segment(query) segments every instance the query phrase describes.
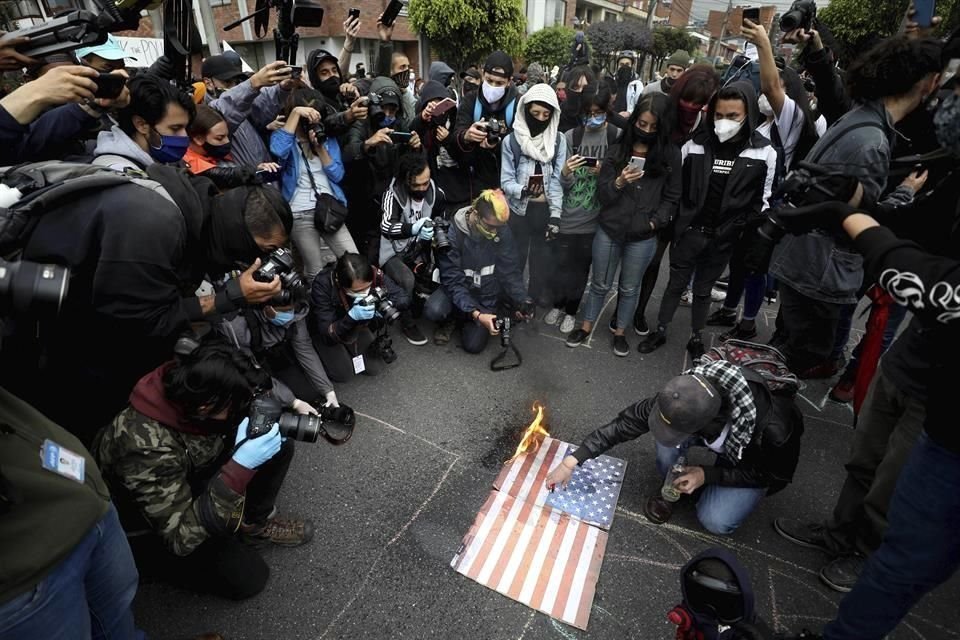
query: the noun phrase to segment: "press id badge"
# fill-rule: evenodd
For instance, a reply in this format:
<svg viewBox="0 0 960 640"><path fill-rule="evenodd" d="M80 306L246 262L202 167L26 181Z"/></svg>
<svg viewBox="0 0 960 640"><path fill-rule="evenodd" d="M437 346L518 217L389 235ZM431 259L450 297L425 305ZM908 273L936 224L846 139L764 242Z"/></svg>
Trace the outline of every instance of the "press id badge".
<svg viewBox="0 0 960 640"><path fill-rule="evenodd" d="M355 374L359 375L365 371L365 364L364 360L363 355L359 355L352 358L353 366Z"/></svg>
<svg viewBox="0 0 960 640"><path fill-rule="evenodd" d="M41 456L43 468L83 484L85 475L85 461L84 457L61 446L47 438L43 443L41 450Z"/></svg>

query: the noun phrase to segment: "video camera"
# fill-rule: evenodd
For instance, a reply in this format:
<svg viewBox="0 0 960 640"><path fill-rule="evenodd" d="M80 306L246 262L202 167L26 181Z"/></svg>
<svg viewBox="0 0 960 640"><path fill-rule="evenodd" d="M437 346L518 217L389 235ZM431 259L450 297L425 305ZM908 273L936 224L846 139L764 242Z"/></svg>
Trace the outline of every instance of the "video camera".
<svg viewBox="0 0 960 640"><path fill-rule="evenodd" d="M277 25L273 32L276 50L276 59L295 64L299 36L296 32L296 27L321 27L325 11L317 0L257 0L255 10L249 15L224 26L224 31L231 30L248 20L254 20L255 31L258 38L265 37L269 24L269 11L273 8L277 8Z"/></svg>
<svg viewBox="0 0 960 640"><path fill-rule="evenodd" d="M282 288L281 292L271 300L272 304L284 306L290 304L293 300L304 296L307 288L300 275L295 269L293 255L289 250L282 248L277 248L262 262L260 267L253 275L253 279L259 282L268 283L272 282L275 276L280 278Z"/></svg>
<svg viewBox="0 0 960 640"><path fill-rule="evenodd" d="M259 395L251 402L249 419L246 435L248 439L263 436L271 430L274 424L279 424L279 430L283 437L305 442L316 442L321 435L334 442L342 441L331 437L324 427L324 420L337 422L349 427L351 431L355 421L355 413L348 407L320 407L320 415L301 415L288 411L284 411L282 404L270 395Z"/></svg>
<svg viewBox="0 0 960 640"><path fill-rule="evenodd" d="M109 31L127 28L136 28L135 24L139 22L139 11L126 11L123 15L112 0L95 0L101 11L99 15L83 9L69 12L40 24L5 34L0 40L0 47L4 42L17 38L29 38L29 41L17 46L16 50L25 56L39 58L75 50L79 48L100 45L107 41Z"/></svg>
<svg viewBox="0 0 960 640"><path fill-rule="evenodd" d="M400 313L389 299L386 290L381 287L373 287L365 297L358 300L356 304L364 306L374 306L376 310L388 324L392 324L400 315Z"/></svg>
<svg viewBox="0 0 960 640"><path fill-rule="evenodd" d="M782 15L779 23L781 31L786 32L792 31L801 28L808 32L813 26L816 18L817 8L814 0L795 0L788 11Z"/></svg>
<svg viewBox="0 0 960 640"><path fill-rule="evenodd" d="M29 313L35 315L57 316L68 293L70 272L69 267L25 261L10 262L0 259L0 312Z"/></svg>

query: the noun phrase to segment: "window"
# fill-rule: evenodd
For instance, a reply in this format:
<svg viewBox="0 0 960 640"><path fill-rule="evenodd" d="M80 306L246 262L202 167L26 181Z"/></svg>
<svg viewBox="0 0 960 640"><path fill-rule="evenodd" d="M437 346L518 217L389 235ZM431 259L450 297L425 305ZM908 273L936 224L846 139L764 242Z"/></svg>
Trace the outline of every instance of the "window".
<svg viewBox="0 0 960 640"><path fill-rule="evenodd" d="M618 18L617 14L609 11L604 11L603 16L603 21L609 21L616 22Z"/></svg>
<svg viewBox="0 0 960 640"><path fill-rule="evenodd" d="M565 22L565 15L566 3L558 0L554 4L555 13L554 18L554 24L562 26Z"/></svg>
<svg viewBox="0 0 960 640"><path fill-rule="evenodd" d="M231 0L208 0L210 7L226 6L231 4Z"/></svg>
<svg viewBox="0 0 960 640"><path fill-rule="evenodd" d="M56 16L64 13L82 8L78 0L42 0L43 7L48 16Z"/></svg>

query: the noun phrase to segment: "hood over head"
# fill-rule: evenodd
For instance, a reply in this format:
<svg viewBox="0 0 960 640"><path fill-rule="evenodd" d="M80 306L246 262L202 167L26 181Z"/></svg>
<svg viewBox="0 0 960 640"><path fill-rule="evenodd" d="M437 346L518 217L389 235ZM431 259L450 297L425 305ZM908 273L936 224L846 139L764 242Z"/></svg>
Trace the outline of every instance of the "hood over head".
<svg viewBox="0 0 960 640"><path fill-rule="evenodd" d="M437 81L431 80L423 84L417 105L417 110L421 111L429 101L437 99L451 98L450 93L447 87Z"/></svg>
<svg viewBox="0 0 960 640"><path fill-rule="evenodd" d="M751 623L755 620L755 599L749 574L731 551L720 547L713 547L705 550L687 562L681 572L681 592L684 604L695 617L700 625L717 627L718 621L726 627L740 621ZM739 587L739 593L712 592L700 588L695 576L691 575L696 571L707 579L703 582L721 581L730 583L729 576ZM711 601L721 610L725 602L740 612L739 620L718 620L715 612L703 605L710 604L704 600Z"/></svg>
<svg viewBox="0 0 960 640"><path fill-rule="evenodd" d="M440 61L431 63L428 73L428 77L430 81L435 81L444 86L448 86L455 74L455 71L448 65L444 62Z"/></svg>
<svg viewBox="0 0 960 640"><path fill-rule="evenodd" d="M332 59L336 65L337 72L341 79L341 82L346 82L346 80L336 56L327 50L323 49L314 49L308 55L306 65L307 73L310 84L314 89L318 88L320 81L317 74L316 68L320 62L328 59Z"/></svg>
<svg viewBox="0 0 960 640"><path fill-rule="evenodd" d="M759 111L757 94L750 82L740 80L733 82L716 92L709 103L707 112L695 137L698 143L705 144L709 141L717 141L714 131L714 116L719 95L723 93L735 92L746 104L746 110L747 116L741 131L735 139L739 140L742 146L760 147L769 145L769 141L761 135L756 133L756 128L763 119Z"/></svg>

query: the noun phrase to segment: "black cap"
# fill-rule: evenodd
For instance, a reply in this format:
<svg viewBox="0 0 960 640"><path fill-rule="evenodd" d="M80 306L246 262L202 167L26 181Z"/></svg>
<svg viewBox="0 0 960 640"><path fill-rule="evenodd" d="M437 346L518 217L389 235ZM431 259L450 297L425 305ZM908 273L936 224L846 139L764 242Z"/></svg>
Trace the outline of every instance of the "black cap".
<svg viewBox="0 0 960 640"><path fill-rule="evenodd" d="M698 374L686 374L675 377L668 382L657 396L648 419L648 424L657 442L666 447L675 447L680 445L692 435L703 429L718 415L722 402L720 394L712 384Z"/></svg>
<svg viewBox="0 0 960 640"><path fill-rule="evenodd" d="M234 79L240 76L246 76L243 72L239 56L228 56L223 54L208 57L203 61L201 69L201 77L227 81Z"/></svg>
<svg viewBox="0 0 960 640"><path fill-rule="evenodd" d="M460 73L459 76L463 80L465 77L469 77L480 80L482 77L479 71L476 67L471 67L466 70Z"/></svg>
<svg viewBox="0 0 960 640"><path fill-rule="evenodd" d="M484 72L510 79L513 74L513 62L511 57L506 53L502 51L495 51L489 55L484 65Z"/></svg>
<svg viewBox="0 0 960 640"><path fill-rule="evenodd" d="M390 87L377 91L377 92L381 99L382 104L390 105L391 104L399 107L401 103L400 95L397 89Z"/></svg>

